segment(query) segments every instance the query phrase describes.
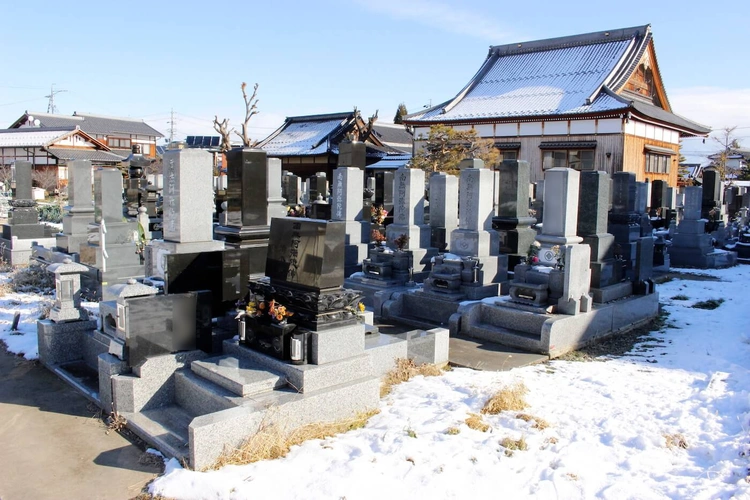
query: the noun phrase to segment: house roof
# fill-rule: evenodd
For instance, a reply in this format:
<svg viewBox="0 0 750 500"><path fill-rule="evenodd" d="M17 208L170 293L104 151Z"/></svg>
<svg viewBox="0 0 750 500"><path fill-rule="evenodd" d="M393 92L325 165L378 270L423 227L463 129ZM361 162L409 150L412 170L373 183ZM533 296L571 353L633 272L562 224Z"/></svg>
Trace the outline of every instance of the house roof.
<svg viewBox="0 0 750 500"><path fill-rule="evenodd" d="M355 120L359 120L362 127L366 124L353 112L327 114L287 117L282 126L265 139L259 143L258 147L266 151L269 156L311 156L329 153L338 155L338 144L355 125ZM384 144L375 136L367 140L373 142L376 147L381 148ZM368 144L368 155L371 148L374 144ZM385 147L383 154L389 149Z"/></svg>
<svg viewBox="0 0 750 500"><path fill-rule="evenodd" d="M641 26L558 38L490 47L487 58L477 73L453 99L428 109L406 116L404 122L411 125L458 122L474 122L482 120L523 119L534 117L572 117L590 114L622 114L634 110L655 119L671 123L677 120L686 131L703 134L710 130L673 114L666 110L654 111L655 106L618 96L652 42L650 25ZM665 99L663 105L669 110L669 104Z"/></svg>
<svg viewBox="0 0 750 500"><path fill-rule="evenodd" d="M0 147L40 147L53 141L77 129L74 127L53 127L55 128L37 129L0 129Z"/></svg>
<svg viewBox="0 0 750 500"><path fill-rule="evenodd" d="M54 127L64 127L79 126L85 133L96 135L106 135L111 136L121 134L129 136L134 135L154 136L158 138L163 137L162 134L141 120L127 118L109 117L80 113L76 113L72 116L42 113L32 113L28 111L8 128L21 128L29 121L29 116L40 122L39 127L45 128Z"/></svg>
<svg viewBox="0 0 750 500"><path fill-rule="evenodd" d="M61 160L87 160L101 162L108 162L117 163L123 161L122 157L113 153L100 150L90 150L70 148L63 148L47 147L46 151Z"/></svg>
<svg viewBox="0 0 750 500"><path fill-rule="evenodd" d="M411 132L402 124L380 123L376 122L373 128L374 133L380 140L384 144L398 151L409 153L412 151L413 136Z"/></svg>

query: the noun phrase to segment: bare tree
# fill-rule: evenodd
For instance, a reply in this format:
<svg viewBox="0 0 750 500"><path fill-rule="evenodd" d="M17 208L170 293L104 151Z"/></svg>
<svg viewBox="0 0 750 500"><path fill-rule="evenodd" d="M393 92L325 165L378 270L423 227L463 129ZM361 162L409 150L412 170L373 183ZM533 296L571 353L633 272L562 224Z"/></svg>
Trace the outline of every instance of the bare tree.
<svg viewBox="0 0 750 500"><path fill-rule="evenodd" d="M0 165L0 184L2 184L2 188L6 191L10 191L11 187L12 175L12 169L11 165Z"/></svg>
<svg viewBox="0 0 750 500"><path fill-rule="evenodd" d="M32 173L32 179L40 188L44 189L51 194L58 188L59 184L58 172L56 168L42 167L35 167Z"/></svg>
<svg viewBox="0 0 750 500"><path fill-rule="evenodd" d="M244 147L254 147L258 144L258 140L252 140L249 135L248 125L252 117L259 112L257 109L257 105L258 101L257 96L258 83L255 82L252 95L248 98L246 91L247 84L243 81L241 88L246 108L245 120L242 126L242 133L235 131L235 132L242 140Z"/></svg>
<svg viewBox="0 0 750 500"><path fill-rule="evenodd" d="M231 149L231 142L230 135L233 129L228 129L229 119L226 118L221 122L218 121L218 117L216 114L213 124L214 128L221 136L221 142L220 149L223 153Z"/></svg>
<svg viewBox="0 0 750 500"><path fill-rule="evenodd" d="M734 178L737 174L738 169L731 166L728 158L740 148L739 142L734 133L737 126L723 128L718 136L713 137L714 141L719 144L721 148L718 152L711 156L712 164L718 171L722 181L730 177Z"/></svg>

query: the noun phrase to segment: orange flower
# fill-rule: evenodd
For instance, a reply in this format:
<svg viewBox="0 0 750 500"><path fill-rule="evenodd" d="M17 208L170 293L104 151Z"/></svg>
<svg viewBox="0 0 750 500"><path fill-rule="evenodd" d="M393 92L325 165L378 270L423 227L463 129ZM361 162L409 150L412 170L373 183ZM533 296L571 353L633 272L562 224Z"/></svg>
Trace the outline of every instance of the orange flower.
<svg viewBox="0 0 750 500"><path fill-rule="evenodd" d="M262 310L265 309L266 304L264 303L266 302L261 302L258 306L258 308Z"/></svg>

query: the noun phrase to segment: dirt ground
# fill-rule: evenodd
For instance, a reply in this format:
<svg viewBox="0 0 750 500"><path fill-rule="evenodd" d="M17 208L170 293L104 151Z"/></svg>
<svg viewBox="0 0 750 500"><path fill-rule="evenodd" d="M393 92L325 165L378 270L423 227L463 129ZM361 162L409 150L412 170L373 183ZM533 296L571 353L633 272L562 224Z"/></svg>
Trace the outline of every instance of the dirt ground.
<svg viewBox="0 0 750 500"><path fill-rule="evenodd" d="M7 353L0 342L0 451L0 499L5 500L28 499L130 499L138 496L145 485L160 473L163 467L161 461L148 454L117 432L109 432L96 407L37 362L31 362Z"/></svg>

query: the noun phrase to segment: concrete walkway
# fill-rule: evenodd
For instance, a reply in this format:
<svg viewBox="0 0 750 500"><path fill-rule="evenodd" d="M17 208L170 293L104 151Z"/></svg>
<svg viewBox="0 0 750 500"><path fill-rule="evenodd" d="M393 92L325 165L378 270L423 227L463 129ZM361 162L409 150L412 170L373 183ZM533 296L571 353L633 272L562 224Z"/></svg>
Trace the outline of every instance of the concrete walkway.
<svg viewBox="0 0 750 500"><path fill-rule="evenodd" d="M548 361L549 356L521 351L513 348L465 336L451 336L449 343L449 361L452 365L486 371L507 371L515 368Z"/></svg>
<svg viewBox="0 0 750 500"><path fill-rule="evenodd" d="M142 460L143 451L115 432L106 433L106 426L95 414L87 400L38 363L30 362L7 353L0 346L0 499L5 500L32 499L130 499L137 496L143 487L161 471L159 465L152 460Z"/></svg>

